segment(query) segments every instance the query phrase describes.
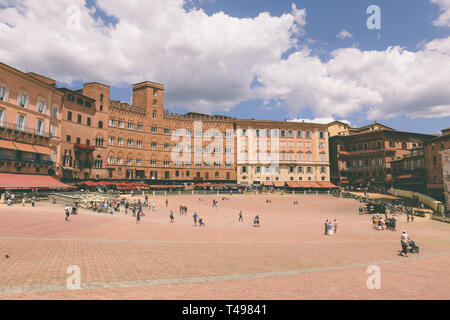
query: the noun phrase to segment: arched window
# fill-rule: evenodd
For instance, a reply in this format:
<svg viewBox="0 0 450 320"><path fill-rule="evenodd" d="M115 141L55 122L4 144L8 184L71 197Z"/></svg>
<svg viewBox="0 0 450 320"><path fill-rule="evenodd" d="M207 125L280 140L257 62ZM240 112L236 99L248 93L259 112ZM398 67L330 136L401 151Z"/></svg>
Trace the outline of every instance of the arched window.
<svg viewBox="0 0 450 320"><path fill-rule="evenodd" d="M153 119L156 119L157 117L157 112L155 109L153 112Z"/></svg>

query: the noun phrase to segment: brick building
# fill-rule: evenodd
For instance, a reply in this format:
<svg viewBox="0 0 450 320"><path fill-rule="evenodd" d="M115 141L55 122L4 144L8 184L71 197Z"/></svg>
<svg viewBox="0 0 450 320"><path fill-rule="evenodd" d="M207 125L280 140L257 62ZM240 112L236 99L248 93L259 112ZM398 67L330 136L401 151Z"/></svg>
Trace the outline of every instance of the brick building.
<svg viewBox="0 0 450 320"><path fill-rule="evenodd" d="M6 65L0 63L0 172L31 174L55 175L56 171L55 160L57 155L59 142L60 119L58 111L61 110L61 103L62 93L57 90L55 81L32 73L27 74Z"/></svg>
<svg viewBox="0 0 450 320"><path fill-rule="evenodd" d="M446 149L448 150L441 151L441 159L443 167L444 187L444 191L446 207L446 215L450 217L450 149Z"/></svg>
<svg viewBox="0 0 450 320"><path fill-rule="evenodd" d="M428 193L432 196L441 201L445 201L444 198L444 178L443 171L442 152L450 149L450 128L442 130L442 135L436 137L424 143L424 152L426 171L426 178Z"/></svg>
<svg viewBox="0 0 450 320"><path fill-rule="evenodd" d="M412 149L400 159L391 161L392 177L392 183L394 187L401 189L414 191L422 193L426 193L426 174L424 160L424 155L423 146Z"/></svg>
<svg viewBox="0 0 450 320"><path fill-rule="evenodd" d="M415 149L422 144L434 138L436 136L423 134L396 131L392 129L388 129L381 127L377 130L371 129L359 131L358 133L351 133L346 136L335 136L330 138L330 155L331 181L336 184L344 185L363 186L368 186L377 190L383 191L392 185L393 179L392 180L391 161L400 159L405 155L409 154L411 149Z"/></svg>

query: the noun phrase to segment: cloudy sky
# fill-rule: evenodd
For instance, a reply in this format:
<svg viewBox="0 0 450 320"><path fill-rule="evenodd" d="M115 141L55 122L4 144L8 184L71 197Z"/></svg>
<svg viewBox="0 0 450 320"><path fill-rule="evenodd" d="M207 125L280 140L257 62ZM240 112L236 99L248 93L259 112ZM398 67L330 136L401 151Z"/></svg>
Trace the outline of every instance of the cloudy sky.
<svg viewBox="0 0 450 320"><path fill-rule="evenodd" d="M104 0L0 0L0 61L22 70L33 71L54 78L59 85L77 89L84 82L96 81L111 85L111 98L130 102L131 84L146 80L163 83L166 88L165 107L174 112L183 113L192 111L246 118L283 120L288 119L345 119L356 125L363 125L375 120L400 130L433 133L450 126L450 0L352 0L340 1L328 0ZM367 26L367 8L375 3L381 8L381 30L370 30Z"/></svg>

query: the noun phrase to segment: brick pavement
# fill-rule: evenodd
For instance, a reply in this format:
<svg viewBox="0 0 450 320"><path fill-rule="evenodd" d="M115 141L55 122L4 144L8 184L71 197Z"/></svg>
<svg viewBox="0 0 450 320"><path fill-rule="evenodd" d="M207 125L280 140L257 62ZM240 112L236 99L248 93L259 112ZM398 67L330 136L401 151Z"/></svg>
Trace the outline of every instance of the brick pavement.
<svg viewBox="0 0 450 320"><path fill-rule="evenodd" d="M198 196L169 196L169 208L164 207L165 197L156 197L158 211L148 213L137 226L133 217L122 214L99 214L85 210L65 223L62 206L39 202L37 208L0 206L0 299L279 299L449 299L450 279L444 268L450 261L450 225L420 218L408 225L405 217L400 217L400 230L405 227L421 248L421 254L405 258L398 256L400 231L377 232L371 228L370 217L356 214L359 203L351 199L342 199L326 196L271 196L272 204L265 204L266 196L243 196L233 195L229 201L220 201L221 197L203 196L205 202L198 202ZM366 288L367 266L374 263L380 265L382 272L382 290L370 290ZM67 267L71 265L78 265L81 270L82 290L66 290ZM323 236L324 218L339 220L338 233L334 236ZM192 216L194 209L206 220L206 228L194 227ZM261 215L261 228L250 227L255 214ZM188 205L188 216L180 216L177 209L180 204ZM175 212L175 224L169 224L169 209ZM212 209L212 198L219 199L219 209ZM242 209L244 213L244 223L238 222L238 212ZM299 206L292 205L295 198L301 202ZM8 252L10 258L5 260L3 252Z"/></svg>

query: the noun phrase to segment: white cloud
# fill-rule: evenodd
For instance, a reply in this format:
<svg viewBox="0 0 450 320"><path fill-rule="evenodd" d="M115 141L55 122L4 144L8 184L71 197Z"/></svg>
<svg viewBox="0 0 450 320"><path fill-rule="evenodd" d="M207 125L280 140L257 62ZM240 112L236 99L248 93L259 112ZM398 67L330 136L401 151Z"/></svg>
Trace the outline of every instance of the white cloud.
<svg viewBox="0 0 450 320"><path fill-rule="evenodd" d="M79 79L102 82L111 85L149 80L164 83L166 87L166 107L175 105L199 112L219 112L233 108L238 103L251 99L261 99L265 101L279 101L292 118L307 107L317 118L344 117L362 112L370 119L380 119L401 114L413 117L436 117L450 115L450 92L447 87L450 82L450 38L435 40L425 44L419 52L410 52L398 47L387 48L383 51L365 51L355 48L340 49L333 52L331 60L324 62L310 51L307 40L296 41L303 35L307 12L292 5L291 12L275 17L264 11L253 18L236 18L221 12L209 16L200 9L184 10L184 0L97 0L98 6L107 14L118 19L117 25L106 24L100 19L94 19L92 10L86 9L84 0L37 1L21 0L12 7L0 9L0 42L9 44L0 48L0 56L3 62L24 70L28 64L30 70L67 82ZM66 27L68 6L74 4L81 8L81 30L70 30ZM285 59L281 58L283 53L294 48L294 52ZM261 85L250 87L256 76ZM12 4L11 0L0 0L3 3Z"/></svg>
<svg viewBox="0 0 450 320"><path fill-rule="evenodd" d="M300 122L313 123L324 124L328 124L332 122L337 121L332 117L327 117L323 118L305 119L298 119L286 120L289 122ZM338 120L339 121L345 123L347 123L348 125L352 125L351 124L349 120Z"/></svg>
<svg viewBox="0 0 450 320"><path fill-rule="evenodd" d="M337 34L336 37L341 39L343 40L347 38L353 38L353 35L349 32L345 30L343 30Z"/></svg>
<svg viewBox="0 0 450 320"><path fill-rule="evenodd" d="M440 14L438 18L433 22L434 25L442 27L450 27L450 0L431 0L432 3L439 5L440 9Z"/></svg>

